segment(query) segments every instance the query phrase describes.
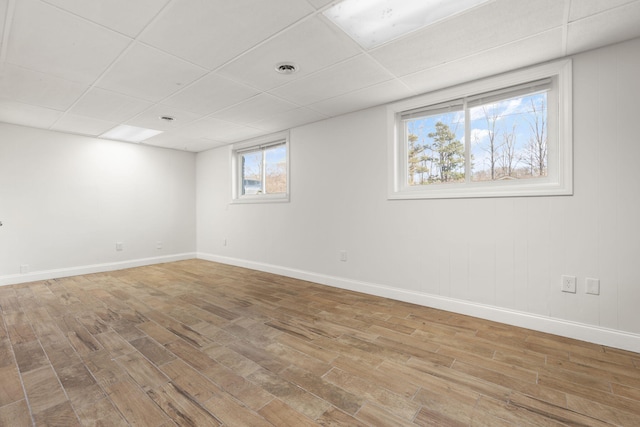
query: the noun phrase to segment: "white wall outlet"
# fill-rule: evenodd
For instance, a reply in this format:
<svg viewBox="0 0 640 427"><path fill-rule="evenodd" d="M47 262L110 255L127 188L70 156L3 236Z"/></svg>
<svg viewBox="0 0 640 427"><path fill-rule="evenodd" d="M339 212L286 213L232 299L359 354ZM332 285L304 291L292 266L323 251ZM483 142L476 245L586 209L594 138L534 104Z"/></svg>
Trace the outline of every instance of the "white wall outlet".
<svg viewBox="0 0 640 427"><path fill-rule="evenodd" d="M599 279L591 278L586 278L586 292L587 294L598 295L600 294L600 281Z"/></svg>
<svg viewBox="0 0 640 427"><path fill-rule="evenodd" d="M25 265L20 265L20 274L25 274L29 272L29 265L23 264Z"/></svg>
<svg viewBox="0 0 640 427"><path fill-rule="evenodd" d="M163 249L163 243L162 241L158 241L156 244L156 249L159 250Z"/></svg>
<svg viewBox="0 0 640 427"><path fill-rule="evenodd" d="M562 292L575 293L576 293L577 278L574 276L563 275L562 277L561 275L561 288Z"/></svg>
<svg viewBox="0 0 640 427"><path fill-rule="evenodd" d="M116 242L115 247L116 251L123 251L123 242Z"/></svg>
<svg viewBox="0 0 640 427"><path fill-rule="evenodd" d="M339 253L339 260L343 262L346 262L347 260L347 251L345 250L340 250Z"/></svg>
<svg viewBox="0 0 640 427"><path fill-rule="evenodd" d="M227 246L227 238L224 238L222 242L222 246Z"/></svg>

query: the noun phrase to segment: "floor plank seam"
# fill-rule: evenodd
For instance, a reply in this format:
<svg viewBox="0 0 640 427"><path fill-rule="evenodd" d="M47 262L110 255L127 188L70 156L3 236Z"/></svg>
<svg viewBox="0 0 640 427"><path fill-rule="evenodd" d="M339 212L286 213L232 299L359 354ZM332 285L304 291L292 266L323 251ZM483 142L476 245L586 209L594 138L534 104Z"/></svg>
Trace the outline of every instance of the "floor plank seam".
<svg viewBox="0 0 640 427"><path fill-rule="evenodd" d="M83 424L102 412L86 412L87 405L110 414L116 423L153 419L161 426L207 418L221 425L249 424L259 426L295 419L302 425L332 424L467 425L567 423L577 425L640 425L640 355L432 309L204 261L191 260L41 282L0 291L0 299L13 294L15 310L10 327L1 308L3 330L21 340L32 340L44 357L30 361L19 360L11 339L7 338L26 409L33 425L45 412L34 413L20 367L44 370L63 392L65 414ZM80 399L74 377L76 369L62 365L65 350L85 368L96 399ZM149 408L149 414L128 411L126 400L113 394L133 389ZM54 360L50 344L59 334L64 342ZM51 320L51 327L37 327L37 322Z"/></svg>

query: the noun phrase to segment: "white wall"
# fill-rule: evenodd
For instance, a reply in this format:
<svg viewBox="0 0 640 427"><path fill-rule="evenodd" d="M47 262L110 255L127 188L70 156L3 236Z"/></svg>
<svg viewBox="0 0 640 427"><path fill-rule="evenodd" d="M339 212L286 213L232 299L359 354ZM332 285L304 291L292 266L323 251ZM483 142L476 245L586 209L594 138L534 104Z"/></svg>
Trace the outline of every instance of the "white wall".
<svg viewBox="0 0 640 427"><path fill-rule="evenodd" d="M195 250L195 154L132 144L108 141L4 124L0 124L0 220L4 224L0 229L0 284L24 282L41 278L55 277L194 256ZM115 242L123 242L123 251L115 251ZM20 274L20 265L28 265L28 274ZM158 241L162 241L162 249L155 248Z"/></svg>
<svg viewBox="0 0 640 427"><path fill-rule="evenodd" d="M640 351L640 276L636 267L640 254L640 180L637 167L640 157L640 139L638 135L638 102L640 96L640 39L578 55L574 59L574 195L569 197L390 201L386 200L387 148L385 107L376 108L293 129L291 133L291 203L230 205L229 151L225 147L197 155L197 249L200 257L246 266L486 317L560 334ZM578 275L578 294L560 293L560 275ZM601 279L601 296L584 294L586 276ZM348 262L339 262L338 250L348 250Z"/></svg>

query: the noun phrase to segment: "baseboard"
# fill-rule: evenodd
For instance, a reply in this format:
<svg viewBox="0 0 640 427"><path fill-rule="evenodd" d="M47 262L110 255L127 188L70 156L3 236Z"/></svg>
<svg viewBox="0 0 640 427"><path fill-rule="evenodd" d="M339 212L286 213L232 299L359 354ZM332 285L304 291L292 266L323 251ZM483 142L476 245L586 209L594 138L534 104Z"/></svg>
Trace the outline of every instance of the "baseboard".
<svg viewBox="0 0 640 427"><path fill-rule="evenodd" d="M29 273L0 276L0 286L32 282L44 280L49 280L64 277L104 272L143 266L184 260L196 258L196 253L184 253L178 254L156 257L138 259L109 263L98 264L33 272Z"/></svg>
<svg viewBox="0 0 640 427"><path fill-rule="evenodd" d="M263 263L203 253L198 253L197 258L276 274L330 286L364 293L435 308L529 329L616 348L640 353L640 335L628 332L621 331L513 310L467 301L369 283Z"/></svg>

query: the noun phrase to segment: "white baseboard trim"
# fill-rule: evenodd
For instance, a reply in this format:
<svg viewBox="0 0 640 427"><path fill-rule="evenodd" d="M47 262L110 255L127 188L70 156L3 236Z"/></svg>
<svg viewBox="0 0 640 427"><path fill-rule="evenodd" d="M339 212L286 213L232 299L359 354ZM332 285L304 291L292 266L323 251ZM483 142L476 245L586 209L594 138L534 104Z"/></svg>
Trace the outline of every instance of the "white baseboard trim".
<svg viewBox="0 0 640 427"><path fill-rule="evenodd" d="M183 253L180 254L138 259L109 263L98 264L33 272L29 273L0 276L0 286L32 282L73 276L111 271L143 266L184 260L196 258L196 253Z"/></svg>
<svg viewBox="0 0 640 427"><path fill-rule="evenodd" d="M390 287L371 283L331 276L263 263L203 253L198 253L196 258L280 275L330 286L392 299L471 316L529 329L616 348L640 353L640 335L622 331L524 312L457 299Z"/></svg>

